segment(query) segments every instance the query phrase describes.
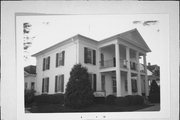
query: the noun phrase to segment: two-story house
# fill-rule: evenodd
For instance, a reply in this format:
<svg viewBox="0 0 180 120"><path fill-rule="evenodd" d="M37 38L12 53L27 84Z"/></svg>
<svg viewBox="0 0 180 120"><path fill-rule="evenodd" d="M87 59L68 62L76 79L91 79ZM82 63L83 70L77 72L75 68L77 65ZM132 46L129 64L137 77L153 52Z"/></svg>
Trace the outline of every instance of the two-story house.
<svg viewBox="0 0 180 120"><path fill-rule="evenodd" d="M91 80L92 88L95 92L99 91L103 92L106 96L112 94L118 96L133 95L137 94L142 95L148 95L148 85L147 74L146 57L146 53L151 51L141 36L137 29L132 29L132 30L116 35L100 41L97 41L87 37L81 35L77 35L52 46L37 53L33 55L36 59L37 63L37 90L38 94L50 94L63 93L65 92L65 88L70 76L70 72L72 68L75 64L80 63L88 69L89 75L89 79ZM140 68L140 64L144 64L143 69Z"/></svg>

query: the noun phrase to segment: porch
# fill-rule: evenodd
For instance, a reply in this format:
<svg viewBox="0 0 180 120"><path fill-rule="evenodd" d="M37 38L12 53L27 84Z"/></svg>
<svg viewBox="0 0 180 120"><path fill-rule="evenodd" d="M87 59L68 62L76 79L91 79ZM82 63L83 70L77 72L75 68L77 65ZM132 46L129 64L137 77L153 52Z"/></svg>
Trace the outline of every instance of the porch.
<svg viewBox="0 0 180 120"><path fill-rule="evenodd" d="M106 95L113 94L117 96L134 95L144 95L148 96L149 91L148 90L147 74L146 57L146 53L132 46L129 46L125 44L119 43L119 41L116 41L116 42L103 46L102 45L99 49L99 56L100 61L99 63L101 80L102 84L102 90L105 91Z"/></svg>
<svg viewBox="0 0 180 120"><path fill-rule="evenodd" d="M120 69L125 71L130 70L136 72L138 72L138 68L140 68L140 72L143 73L145 73L145 67L141 67L144 66L145 66L144 58L144 54L130 48L121 44L118 45L119 49L117 52L119 52L119 60L116 56L116 52L115 48L116 48L115 44L113 44L103 47L100 48L100 62L99 60L100 66L100 70L107 69L112 68L110 69L116 68L116 60L118 60Z"/></svg>
<svg viewBox="0 0 180 120"><path fill-rule="evenodd" d="M128 72L124 71L120 71L120 79L118 80L116 76L116 71L110 71L108 72L104 72L100 73L101 77L101 89L104 94L104 96L112 95L119 96L117 93L117 91L120 91L120 96L133 95L145 95L145 89L146 91L145 82L145 76L143 75L140 76L140 79L138 79L138 74L132 73L131 72L130 79L128 79ZM120 86L117 85L117 83L120 83Z"/></svg>

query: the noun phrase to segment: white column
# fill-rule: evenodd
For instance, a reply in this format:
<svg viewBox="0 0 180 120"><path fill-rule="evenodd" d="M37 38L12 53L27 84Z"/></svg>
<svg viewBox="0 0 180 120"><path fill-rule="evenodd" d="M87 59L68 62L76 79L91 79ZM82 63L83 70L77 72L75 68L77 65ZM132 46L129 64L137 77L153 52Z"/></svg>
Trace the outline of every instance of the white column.
<svg viewBox="0 0 180 120"><path fill-rule="evenodd" d="M148 83L147 70L146 57L146 55L143 55L144 64L145 70L145 93L147 97L149 94L149 87Z"/></svg>
<svg viewBox="0 0 180 120"><path fill-rule="evenodd" d="M128 91L128 95L132 95L132 91L131 80L131 75L130 62L130 52L128 51L130 51L128 47L126 47L126 54L127 66L128 70L127 73L127 77Z"/></svg>
<svg viewBox="0 0 180 120"><path fill-rule="evenodd" d="M115 45L115 52L116 58L115 56L116 60L116 85L117 93L117 97L121 96L121 79L120 66L120 58L119 45L118 40L117 43Z"/></svg>
<svg viewBox="0 0 180 120"><path fill-rule="evenodd" d="M138 74L137 78L137 82L138 86L137 84L138 88L138 94L141 95L142 95L141 84L141 78L140 73L140 69L139 56L139 52L137 50L136 54L137 66Z"/></svg>
<svg viewBox="0 0 180 120"><path fill-rule="evenodd" d="M97 91L101 91L101 74L99 70L100 66L100 56L101 52L100 48L98 49L97 50L97 54L96 52L97 56L96 58L97 60L96 64L97 62L97 71L98 69L97 78Z"/></svg>

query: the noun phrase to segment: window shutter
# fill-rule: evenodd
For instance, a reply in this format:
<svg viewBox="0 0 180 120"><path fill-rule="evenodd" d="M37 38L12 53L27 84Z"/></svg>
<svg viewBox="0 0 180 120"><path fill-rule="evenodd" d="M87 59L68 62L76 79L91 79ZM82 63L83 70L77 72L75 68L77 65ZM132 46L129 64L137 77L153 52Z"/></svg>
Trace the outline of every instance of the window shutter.
<svg viewBox="0 0 180 120"><path fill-rule="evenodd" d="M50 69L50 55L48 58L48 69Z"/></svg>
<svg viewBox="0 0 180 120"><path fill-rule="evenodd" d="M93 65L96 65L96 52L97 51L93 50Z"/></svg>
<svg viewBox="0 0 180 120"><path fill-rule="evenodd" d="M43 58L43 72L45 69L45 58Z"/></svg>
<svg viewBox="0 0 180 120"><path fill-rule="evenodd" d="M87 53L88 55L87 51L88 52L86 47L84 47L84 63L87 63Z"/></svg>
<svg viewBox="0 0 180 120"><path fill-rule="evenodd" d="M47 94L49 91L49 78L47 78Z"/></svg>
<svg viewBox="0 0 180 120"><path fill-rule="evenodd" d="M104 55L105 54L101 53L101 65L103 68L104 64Z"/></svg>
<svg viewBox="0 0 180 120"><path fill-rule="evenodd" d="M43 77L42 86L42 93L44 93L44 79Z"/></svg>
<svg viewBox="0 0 180 120"><path fill-rule="evenodd" d="M58 53L56 53L56 67L58 67Z"/></svg>
<svg viewBox="0 0 180 120"><path fill-rule="evenodd" d="M96 91L96 74L93 74L93 90Z"/></svg>
<svg viewBox="0 0 180 120"><path fill-rule="evenodd" d="M116 66L116 59L117 58L113 57L113 62L115 68Z"/></svg>
<svg viewBox="0 0 180 120"><path fill-rule="evenodd" d="M62 54L62 65L64 66L65 55L65 51L63 51Z"/></svg>
<svg viewBox="0 0 180 120"><path fill-rule="evenodd" d="M64 75L61 75L61 92L64 92Z"/></svg>
<svg viewBox="0 0 180 120"><path fill-rule="evenodd" d="M59 76L55 76L55 92L57 92L57 77Z"/></svg>

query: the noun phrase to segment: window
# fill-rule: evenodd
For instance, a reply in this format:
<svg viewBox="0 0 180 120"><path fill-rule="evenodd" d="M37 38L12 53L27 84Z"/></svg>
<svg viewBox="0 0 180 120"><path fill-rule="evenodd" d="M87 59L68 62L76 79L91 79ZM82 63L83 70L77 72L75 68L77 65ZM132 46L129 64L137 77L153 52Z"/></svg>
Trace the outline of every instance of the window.
<svg viewBox="0 0 180 120"><path fill-rule="evenodd" d="M101 84L102 87L102 91L105 91L105 75L101 75L101 82L102 86Z"/></svg>
<svg viewBox="0 0 180 120"><path fill-rule="evenodd" d="M84 63L88 63L91 64L96 65L96 51L92 49L86 48L85 46L84 51Z"/></svg>
<svg viewBox="0 0 180 120"><path fill-rule="evenodd" d="M55 92L64 92L64 75L58 75L56 76L55 77Z"/></svg>
<svg viewBox="0 0 180 120"><path fill-rule="evenodd" d="M50 69L50 56L46 58L43 58L43 71Z"/></svg>
<svg viewBox="0 0 180 120"><path fill-rule="evenodd" d="M26 81L25 83L25 89L29 88L28 87L28 83Z"/></svg>
<svg viewBox="0 0 180 120"><path fill-rule="evenodd" d="M101 65L103 68L104 64L104 55L105 54L101 53Z"/></svg>
<svg viewBox="0 0 180 120"><path fill-rule="evenodd" d="M65 52L66 51L63 51L59 53L56 53L56 67L60 66L64 66Z"/></svg>
<svg viewBox="0 0 180 120"><path fill-rule="evenodd" d="M31 90L34 90L35 86L35 83L33 82L31 82Z"/></svg>
<svg viewBox="0 0 180 120"><path fill-rule="evenodd" d="M130 66L132 70L136 70L136 63L134 62L130 62Z"/></svg>
<svg viewBox="0 0 180 120"><path fill-rule="evenodd" d="M89 76L90 84L91 82L91 87L93 91L96 91L96 74L91 74L90 72Z"/></svg>
<svg viewBox="0 0 180 120"><path fill-rule="evenodd" d="M127 80L126 78L125 81L125 91L128 91Z"/></svg>
<svg viewBox="0 0 180 120"><path fill-rule="evenodd" d="M114 77L112 77L112 81L113 93L116 93L117 92L116 85L116 78Z"/></svg>
<svg viewBox="0 0 180 120"><path fill-rule="evenodd" d="M42 83L43 81L42 86L42 93L48 93L49 91L49 77L45 78L43 78L43 80Z"/></svg>
<svg viewBox="0 0 180 120"><path fill-rule="evenodd" d="M132 92L137 92L137 80L135 79L131 79L132 83L131 81L132 85Z"/></svg>

